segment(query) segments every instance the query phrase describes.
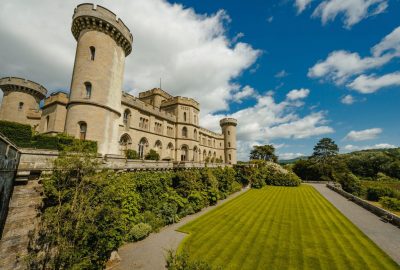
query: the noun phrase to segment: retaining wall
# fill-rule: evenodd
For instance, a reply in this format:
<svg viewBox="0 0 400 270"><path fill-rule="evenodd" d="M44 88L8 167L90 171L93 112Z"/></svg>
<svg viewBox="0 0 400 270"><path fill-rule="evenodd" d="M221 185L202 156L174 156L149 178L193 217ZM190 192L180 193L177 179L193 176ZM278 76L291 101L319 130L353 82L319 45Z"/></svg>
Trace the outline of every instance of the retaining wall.
<svg viewBox="0 0 400 270"><path fill-rule="evenodd" d="M376 206L372 204L367 201L362 199L347 192L340 188L334 186L330 184L327 184L327 187L345 197L369 211L374 214L380 217L384 217L388 220L393 224L399 227L400 227L400 217L386 210Z"/></svg>

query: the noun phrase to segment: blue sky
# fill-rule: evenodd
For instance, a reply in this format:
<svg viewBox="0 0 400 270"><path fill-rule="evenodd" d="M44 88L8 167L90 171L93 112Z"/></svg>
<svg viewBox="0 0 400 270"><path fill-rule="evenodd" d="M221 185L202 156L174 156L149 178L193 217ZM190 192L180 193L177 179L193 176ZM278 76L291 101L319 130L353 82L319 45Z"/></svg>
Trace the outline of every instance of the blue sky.
<svg viewBox="0 0 400 270"><path fill-rule="evenodd" d="M281 159L312 154L312 148L319 139L326 136L333 138L344 152L367 148L397 147L400 143L400 130L397 123L400 95L400 0L297 0L267 1L211 0L193 1L141 0L123 0L117 1L99 0L94 3L104 6L116 13L130 29L134 37L133 52L126 60L123 90L134 95L158 86L161 76L163 89L174 95L192 97L201 103L201 126L220 132L219 121L222 117L234 117L238 119L238 157L245 161L253 144L274 144ZM19 76L41 83L51 92L61 90L69 92L76 45L70 29L73 10L82 1L74 0L3 0L0 12L0 76Z"/></svg>
<svg viewBox="0 0 400 270"><path fill-rule="evenodd" d="M326 111L327 124L334 129L333 133L302 139L275 139L271 141L277 145L283 144L288 145L277 151L284 153L299 153L310 154L313 146L320 137L327 136L332 137L342 149L347 145L359 146L359 148L381 144L399 145L400 131L397 121L399 115L400 85L383 88L371 94L363 94L351 89L345 85L336 85L331 82L321 82L322 78L311 78L307 76L308 70L315 65L318 61L323 60L333 51L342 50L359 53L362 58L370 55L370 49L400 25L400 1L389 1L388 6L384 12L361 20L349 28L345 27L343 13L338 15L334 20L323 24L320 18L312 18L312 13L321 1L314 1L309 8L298 14L294 1L243 1L234 0L218 1L207 0L205 1L176 1L187 7L192 7L199 13L214 13L221 9L225 10L230 18L227 29L230 36L234 37L243 32L241 41L251 44L254 48L261 49L263 53L254 65L258 68L255 72L245 71L237 80L242 84L250 85L262 94L273 89L277 101L285 99L286 94L293 89L306 88L310 90L310 94L304 101L304 105L298 110L301 115L305 115L315 110L322 110ZM358 131L376 128L383 129L374 139L355 141L344 137L351 131ZM399 71L399 59L393 59L390 63L366 73L380 75ZM242 103L231 106L231 112L253 105L254 100L248 99ZM344 104L340 101L345 95L351 95L356 101L352 104ZM275 77L283 69L287 75L280 78Z"/></svg>

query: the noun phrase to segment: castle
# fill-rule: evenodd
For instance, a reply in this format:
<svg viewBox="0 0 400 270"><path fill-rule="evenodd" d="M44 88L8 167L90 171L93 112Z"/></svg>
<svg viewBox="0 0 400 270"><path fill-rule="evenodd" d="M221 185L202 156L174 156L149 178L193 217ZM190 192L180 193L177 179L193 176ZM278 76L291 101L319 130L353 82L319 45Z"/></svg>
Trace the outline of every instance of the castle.
<svg viewBox="0 0 400 270"><path fill-rule="evenodd" d="M134 149L142 159L152 148L158 152L162 160L205 162L218 160L225 163L236 164L236 119L226 118L220 120L222 134L216 133L201 127L199 123L200 104L190 98L171 95L159 88L139 93L139 97L135 97L122 90L125 59L132 51L133 37L126 25L113 13L104 7L91 4L81 4L75 8L71 30L77 42L77 47L69 96L62 92L56 92L47 97L47 89L35 82L15 77L7 77L0 79L0 87L4 93L0 111L0 119L31 125L37 132L52 135L64 132L77 138L97 141L99 154L123 155L127 149ZM44 105L39 109L40 103L44 98Z"/></svg>

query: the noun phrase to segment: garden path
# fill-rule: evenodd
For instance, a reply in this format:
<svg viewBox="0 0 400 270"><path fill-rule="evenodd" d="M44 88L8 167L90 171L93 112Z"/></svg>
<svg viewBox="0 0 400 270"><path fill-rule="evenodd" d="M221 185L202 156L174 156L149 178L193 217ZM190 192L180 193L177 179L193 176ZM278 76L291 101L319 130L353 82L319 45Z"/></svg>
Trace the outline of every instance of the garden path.
<svg viewBox="0 0 400 270"><path fill-rule="evenodd" d="M195 214L187 216L180 220L178 223L172 224L163 228L157 233L153 233L143 240L138 242L130 243L124 245L117 251L121 259L120 263L109 269L116 270L129 270L133 269L148 270L161 270L165 269L166 260L165 259L166 251L170 249L176 250L180 243L187 234L175 231L180 227L206 213L214 209L224 203L234 198L247 191L250 188L244 188L243 190L233 194L224 200L219 201L216 205L208 207Z"/></svg>
<svg viewBox="0 0 400 270"><path fill-rule="evenodd" d="M389 223L385 223L378 217L365 209L328 188L327 188L325 184L310 184L315 188L343 214L376 244L384 251L395 261L400 265L400 229Z"/></svg>

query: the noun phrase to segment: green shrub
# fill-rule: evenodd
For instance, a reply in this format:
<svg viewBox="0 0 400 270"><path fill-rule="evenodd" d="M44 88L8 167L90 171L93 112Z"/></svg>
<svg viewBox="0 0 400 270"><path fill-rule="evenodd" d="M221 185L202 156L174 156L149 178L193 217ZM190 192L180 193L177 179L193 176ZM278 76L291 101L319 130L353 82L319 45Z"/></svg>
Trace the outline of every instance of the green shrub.
<svg viewBox="0 0 400 270"><path fill-rule="evenodd" d="M360 196L364 194L364 190L363 189L360 181L357 176L350 172L346 173L334 173L333 176L335 181L339 183L344 191L348 192L357 196Z"/></svg>
<svg viewBox="0 0 400 270"><path fill-rule="evenodd" d="M137 152L137 151L131 149L127 149L126 151L125 149L125 155L127 159L138 159L140 158Z"/></svg>
<svg viewBox="0 0 400 270"><path fill-rule="evenodd" d="M166 266L168 270L218 270L223 268L214 268L206 262L202 261L198 261L190 260L189 256L187 253L183 252L178 254L174 254L173 250L168 250L167 256L166 259Z"/></svg>
<svg viewBox="0 0 400 270"><path fill-rule="evenodd" d="M132 241L136 241L141 240L148 236L152 230L152 229L151 225L144 223L140 223L133 225L128 234L128 240Z"/></svg>
<svg viewBox="0 0 400 270"><path fill-rule="evenodd" d="M26 125L13 122L4 121L0 121L0 132L12 142L19 147L29 147L32 137L33 136L32 129L30 125Z"/></svg>
<svg viewBox="0 0 400 270"><path fill-rule="evenodd" d="M378 200L382 197L393 197L395 196L395 192L393 189L386 187L381 187L375 186L377 187L368 187L366 191L366 199L372 201L380 201Z"/></svg>
<svg viewBox="0 0 400 270"><path fill-rule="evenodd" d="M395 211L400 211L400 200L398 199L385 196L382 196L379 201L384 208Z"/></svg>
<svg viewBox="0 0 400 270"><path fill-rule="evenodd" d="M155 150L151 149L145 156L145 159L148 160L156 160L156 161L160 160L160 156Z"/></svg>

